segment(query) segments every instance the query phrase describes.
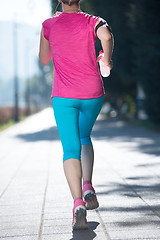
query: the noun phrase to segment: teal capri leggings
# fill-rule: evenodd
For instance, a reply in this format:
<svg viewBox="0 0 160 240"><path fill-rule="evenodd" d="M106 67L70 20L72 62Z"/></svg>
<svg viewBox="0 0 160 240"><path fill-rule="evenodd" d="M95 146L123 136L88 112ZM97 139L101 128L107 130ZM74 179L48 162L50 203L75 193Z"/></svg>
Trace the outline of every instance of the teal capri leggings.
<svg viewBox="0 0 160 240"><path fill-rule="evenodd" d="M77 159L81 161L81 145L92 145L91 137L90 137L92 129L97 117L99 114L103 104L104 99L104 95L98 98L86 99L77 99L57 97L52 97L52 102L56 123L63 149L63 162L68 159L72 158Z"/></svg>

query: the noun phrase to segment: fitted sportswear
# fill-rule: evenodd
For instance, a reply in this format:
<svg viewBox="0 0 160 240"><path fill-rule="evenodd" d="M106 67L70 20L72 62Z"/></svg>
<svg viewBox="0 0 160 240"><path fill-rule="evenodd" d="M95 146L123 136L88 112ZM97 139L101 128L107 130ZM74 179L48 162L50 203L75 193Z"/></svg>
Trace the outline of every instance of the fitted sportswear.
<svg viewBox="0 0 160 240"><path fill-rule="evenodd" d="M78 12L70 13L62 12L62 13L47 19L42 23L44 37L49 41L50 45L54 69L53 84L51 97L60 97L69 98L86 99L95 98L103 96L105 93L103 82L96 59L95 44L96 35L95 34L95 25L99 17L82 12Z"/></svg>
<svg viewBox="0 0 160 240"><path fill-rule="evenodd" d="M69 98L53 97L52 100L54 114L57 126L63 149L63 162L67 160L72 158L77 159L81 161L81 145L85 144L92 146L91 136L91 132L94 124L99 113L102 107L104 99L104 96L98 98L86 99L73 99Z"/></svg>

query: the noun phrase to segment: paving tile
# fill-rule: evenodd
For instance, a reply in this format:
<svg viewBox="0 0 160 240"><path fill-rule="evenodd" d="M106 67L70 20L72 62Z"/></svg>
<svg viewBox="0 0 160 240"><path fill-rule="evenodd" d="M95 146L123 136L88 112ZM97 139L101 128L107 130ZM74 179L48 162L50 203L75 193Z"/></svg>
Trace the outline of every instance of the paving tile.
<svg viewBox="0 0 160 240"><path fill-rule="evenodd" d="M9 240L37 240L38 236L39 235L30 235L26 236L22 235L16 235L12 236L4 237L6 236L2 237L0 237L0 239Z"/></svg>
<svg viewBox="0 0 160 240"><path fill-rule="evenodd" d="M38 233L39 227L40 226L24 226L22 223L22 227L16 228L18 227L13 228L9 228L11 227L9 226L3 229L3 225L2 228L1 230L0 228L0 237L5 237L19 235L33 235Z"/></svg>
<svg viewBox="0 0 160 240"><path fill-rule="evenodd" d="M98 234L91 230L82 230L84 231L80 230L82 231L76 231L73 233L68 234L64 234L60 233L61 234L42 235L42 240L52 240L50 239L59 240L94 240L92 239L101 240L105 240L106 238L103 232L99 232Z"/></svg>
<svg viewBox="0 0 160 240"><path fill-rule="evenodd" d="M134 229L136 230L123 231L125 230L119 231L109 231L109 232L111 239L121 239L125 240L132 239L138 239L136 240L143 239L153 239L157 240L155 239L160 239L160 230L153 230L155 231L149 230L141 230L137 229L139 230Z"/></svg>
<svg viewBox="0 0 160 240"><path fill-rule="evenodd" d="M72 232L72 213L73 203L63 170L63 153L57 130L52 108L47 108L10 128L0 133L0 194L4 193L0 199L0 239L31 240L38 240L38 232L42 223L42 235L41 240L91 240L95 239L102 240L109 240L109 235L111 240L124 240L141 239L160 240L160 206L159 202L160 194L159 190L160 168L160 152L159 147L160 135L146 130L142 128L130 126L124 122L98 118L99 119L94 126L92 134L92 139L95 152L95 161L93 179L93 183L95 187L100 205L98 211L88 211L87 215L89 230L85 231L76 231Z"/></svg>

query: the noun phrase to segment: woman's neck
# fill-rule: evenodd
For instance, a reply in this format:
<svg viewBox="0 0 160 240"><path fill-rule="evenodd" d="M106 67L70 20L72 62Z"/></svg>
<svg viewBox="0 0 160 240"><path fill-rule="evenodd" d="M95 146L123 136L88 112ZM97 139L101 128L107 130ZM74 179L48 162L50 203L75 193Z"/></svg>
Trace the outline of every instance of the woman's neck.
<svg viewBox="0 0 160 240"><path fill-rule="evenodd" d="M74 4L70 6L66 4L63 4L62 2L62 6L63 12L71 13L74 12L80 12L81 11L80 8L79 4Z"/></svg>

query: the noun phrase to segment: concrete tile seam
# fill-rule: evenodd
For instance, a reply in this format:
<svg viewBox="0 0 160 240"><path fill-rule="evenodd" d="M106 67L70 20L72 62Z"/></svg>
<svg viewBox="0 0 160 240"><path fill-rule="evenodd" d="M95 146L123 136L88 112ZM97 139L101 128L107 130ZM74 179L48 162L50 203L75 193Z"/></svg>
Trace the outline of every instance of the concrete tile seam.
<svg viewBox="0 0 160 240"><path fill-rule="evenodd" d="M105 234L107 240L111 240L109 233L107 231L106 227L100 214L98 209L95 210L95 211L98 217L103 229L104 234Z"/></svg>
<svg viewBox="0 0 160 240"><path fill-rule="evenodd" d="M139 238L137 239L138 238L133 238L127 239L129 238L125 239L124 238L122 239L124 240L160 240L160 238ZM112 240L123 240L121 239L119 238L112 238Z"/></svg>
<svg viewBox="0 0 160 240"><path fill-rule="evenodd" d="M48 164L47 175L46 184L45 188L43 201L42 205L41 218L39 230L38 236L38 240L41 240L42 234L43 225L44 221L44 212L46 200L46 196L47 192L49 179L50 169L50 158L48 158Z"/></svg>
<svg viewBox="0 0 160 240"><path fill-rule="evenodd" d="M15 171L10 180L2 192L0 196L0 200L4 194L7 190L10 185L15 177L16 177L17 174L24 162L26 158L24 158L20 163L18 166L17 170Z"/></svg>
<svg viewBox="0 0 160 240"><path fill-rule="evenodd" d="M11 178L9 182L5 188L0 195L0 200L8 188L12 181L16 176L19 170L23 164L26 158L26 156L25 154L25 158L22 160L17 169ZM36 138L36 134L33 139L34 141ZM25 151L29 153L27 155L31 152L29 151ZM30 145L27 147L30 148ZM23 123L22 121L21 124ZM14 149L15 151L15 148Z"/></svg>
<svg viewBox="0 0 160 240"><path fill-rule="evenodd" d="M119 177L120 178L121 178L126 185L126 187L127 185L130 190L131 188L131 191L135 193L137 197L141 199L145 204L154 214L155 215L160 219L160 216L158 212L145 201L136 191L131 185L130 187L130 183L129 185L125 178L122 177L119 172L118 173L110 163L109 165L113 172L115 172Z"/></svg>
<svg viewBox="0 0 160 240"><path fill-rule="evenodd" d="M27 156L29 155L30 151L26 151L25 157L24 157L18 166L16 171L15 171L7 185L0 195L0 200L4 194L5 193L12 182L13 180L16 176L22 166L25 161ZM28 147L30 150L30 145Z"/></svg>
<svg viewBox="0 0 160 240"><path fill-rule="evenodd" d="M0 215L0 218L15 217L28 216L34 216L33 213L34 212L32 212L28 213L16 214L12 214Z"/></svg>
<svg viewBox="0 0 160 240"><path fill-rule="evenodd" d="M24 237L28 237L37 236L37 234L27 234L23 235L12 235L8 236L10 235L6 236L7 235L3 236L0 236L0 239L11 238Z"/></svg>
<svg viewBox="0 0 160 240"><path fill-rule="evenodd" d="M121 176L122 179L127 185L137 196L138 197L142 200L145 204L154 214L155 215L160 219L160 216L158 212L151 206L146 202L148 201L145 201L141 195L131 186L130 187L130 183L129 185L126 180L122 177Z"/></svg>
<svg viewBox="0 0 160 240"><path fill-rule="evenodd" d="M63 218L65 217L57 217L57 219L62 220L67 219L65 220L70 220L70 217L66 218L67 217ZM45 222L46 221L51 221L56 219L54 218L46 218L44 217Z"/></svg>

